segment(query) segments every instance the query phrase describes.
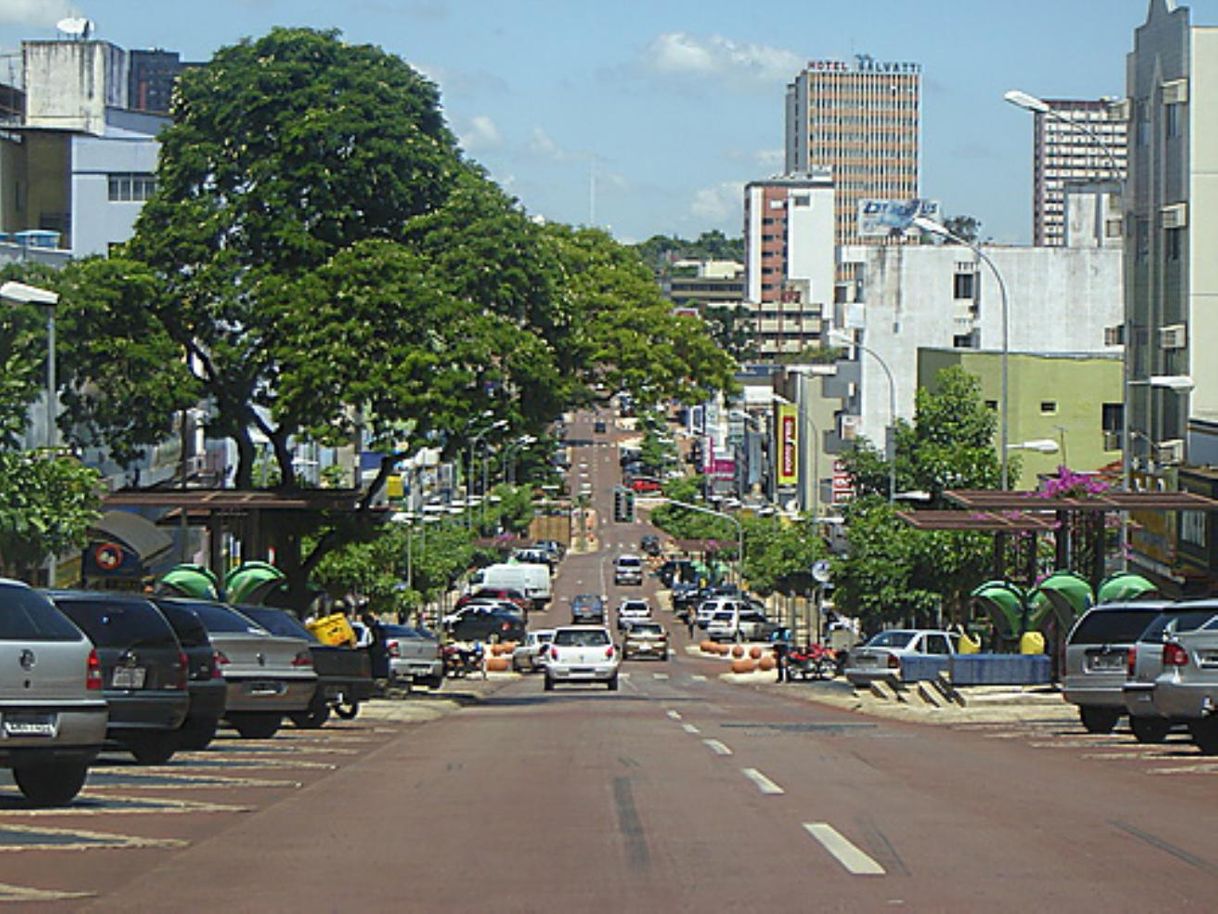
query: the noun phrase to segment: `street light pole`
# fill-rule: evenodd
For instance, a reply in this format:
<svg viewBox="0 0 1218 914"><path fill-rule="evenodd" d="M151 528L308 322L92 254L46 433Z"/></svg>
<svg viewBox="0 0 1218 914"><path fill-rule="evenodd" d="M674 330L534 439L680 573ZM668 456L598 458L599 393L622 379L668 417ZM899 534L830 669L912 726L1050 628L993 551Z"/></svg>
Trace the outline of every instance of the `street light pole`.
<svg viewBox="0 0 1218 914"><path fill-rule="evenodd" d="M1001 490L1009 489L1008 436L1009 432L1009 314L1007 289L1002 275L990 257L974 242L967 240L952 232L944 226L925 217L918 216L911 223L925 232L938 235L970 249L993 273L1000 291L1002 324L1001 345L1000 442Z"/></svg>
<svg viewBox="0 0 1218 914"><path fill-rule="evenodd" d="M891 505L895 502L896 486L896 439L897 433L896 388L894 376L885 360L874 350L840 333L830 332L830 341L847 346L853 346L869 354L876 359L886 376L889 387L889 414L892 444L892 453L887 455L887 446L885 450L889 465L889 484L890 488L888 500Z"/></svg>
<svg viewBox="0 0 1218 914"><path fill-rule="evenodd" d="M47 379L45 445L49 455L57 445L57 433L56 420L58 409L56 366L56 341L55 310L60 298L59 293L14 281L8 281L0 285L0 299L19 304L36 304L46 307L47 351L46 373ZM57 559L53 549L47 561L48 587L54 587L57 568Z"/></svg>
<svg viewBox="0 0 1218 914"><path fill-rule="evenodd" d="M500 419L490 425L474 436L469 445L468 464L468 471L466 479L466 507L467 529L472 529L472 514L470 513L472 502L474 466L475 453L477 446L488 433L505 427L508 423L506 419Z"/></svg>

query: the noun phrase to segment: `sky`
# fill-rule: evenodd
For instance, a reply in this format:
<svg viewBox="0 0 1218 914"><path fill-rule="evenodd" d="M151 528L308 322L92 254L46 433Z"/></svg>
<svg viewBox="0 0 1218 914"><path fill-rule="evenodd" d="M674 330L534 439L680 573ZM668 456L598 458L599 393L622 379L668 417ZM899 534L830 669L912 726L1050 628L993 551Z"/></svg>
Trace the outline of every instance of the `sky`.
<svg viewBox="0 0 1218 914"><path fill-rule="evenodd" d="M446 118L465 150L533 214L566 223L601 226L626 243L665 233L690 238L715 228L734 238L742 233L742 185L782 172L785 88L809 59L847 59L864 52L877 60L918 62L923 74L921 195L940 201L944 214L979 218L982 238L1028 244L1031 234L1032 115L1002 101L1005 90L1018 88L1044 98L1094 98L1124 95L1125 59L1152 0L928 0L753 0L329 0L0 0L0 73L3 82L20 73L20 40L54 38L60 17L85 15L96 22L96 37L129 49L157 47L180 52L185 60L206 61L218 48L264 34L276 25L338 29L349 43L372 43L404 59L439 85ZM1194 25L1218 25L1218 0L1188 2Z"/></svg>

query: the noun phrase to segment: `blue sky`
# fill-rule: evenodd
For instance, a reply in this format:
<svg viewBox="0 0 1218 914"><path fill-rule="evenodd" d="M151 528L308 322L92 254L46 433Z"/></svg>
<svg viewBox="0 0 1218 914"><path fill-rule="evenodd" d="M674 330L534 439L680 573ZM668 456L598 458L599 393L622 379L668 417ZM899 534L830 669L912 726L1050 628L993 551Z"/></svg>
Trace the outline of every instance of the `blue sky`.
<svg viewBox="0 0 1218 914"><path fill-rule="evenodd" d="M933 0L921 3L895 0L766 0L754 3L718 0L265 0L0 0L0 49L13 53L23 38L54 38L54 23L65 14L85 14L97 22L97 36L127 48L162 47L201 61L223 46L281 25L338 28L350 42L376 44L408 61L439 84L448 120L468 152L533 213L564 222L601 225L626 242L661 233L692 237L709 228L740 235L742 184L781 171L785 85L807 60L869 54L877 60L916 61L923 68L922 194L940 200L947 215L969 214L981 220L983 235L999 241L1027 242L1030 237L1031 116L1001 101L1003 92L1016 87L1043 97L1091 98L1123 94L1125 59L1150 0ZM1218 0L1197 0L1189 5L1194 24L1218 25ZM0 78L7 81L10 58L0 59Z"/></svg>

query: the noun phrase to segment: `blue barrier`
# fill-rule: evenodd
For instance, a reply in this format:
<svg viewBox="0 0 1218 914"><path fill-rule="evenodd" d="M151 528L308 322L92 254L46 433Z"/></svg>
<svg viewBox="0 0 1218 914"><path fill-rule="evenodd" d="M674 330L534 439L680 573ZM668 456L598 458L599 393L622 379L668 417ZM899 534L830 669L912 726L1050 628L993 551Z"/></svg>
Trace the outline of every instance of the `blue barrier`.
<svg viewBox="0 0 1218 914"><path fill-rule="evenodd" d="M1045 654L981 654L954 655L947 666L952 683L957 686L984 685L1029 685L1046 684L1051 681L1051 658Z"/></svg>
<svg viewBox="0 0 1218 914"><path fill-rule="evenodd" d="M905 682L929 681L936 679L941 672L948 671L950 658L946 655L912 655L901 657L901 679Z"/></svg>

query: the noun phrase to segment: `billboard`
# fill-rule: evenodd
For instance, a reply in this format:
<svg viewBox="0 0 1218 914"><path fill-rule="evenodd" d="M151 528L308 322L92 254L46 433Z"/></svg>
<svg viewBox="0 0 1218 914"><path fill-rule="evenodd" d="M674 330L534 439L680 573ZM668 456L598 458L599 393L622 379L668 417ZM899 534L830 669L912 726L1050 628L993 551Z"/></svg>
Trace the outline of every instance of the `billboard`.
<svg viewBox="0 0 1218 914"><path fill-rule="evenodd" d="M799 461L799 444L796 408L793 404L779 404L776 408L776 419L778 452L776 465L778 486L793 486L798 483Z"/></svg>
<svg viewBox="0 0 1218 914"><path fill-rule="evenodd" d="M857 233L859 237L881 237L900 236L910 229L912 221L915 217L923 217L935 221L939 220L939 201L918 198L907 200L863 199L858 202L858 226Z"/></svg>

